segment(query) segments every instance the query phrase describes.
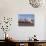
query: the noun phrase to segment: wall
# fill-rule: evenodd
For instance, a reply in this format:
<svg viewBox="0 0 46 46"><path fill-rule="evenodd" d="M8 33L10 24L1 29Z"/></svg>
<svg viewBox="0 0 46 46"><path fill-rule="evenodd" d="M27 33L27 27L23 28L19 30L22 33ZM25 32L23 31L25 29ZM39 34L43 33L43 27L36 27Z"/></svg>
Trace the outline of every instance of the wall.
<svg viewBox="0 0 46 46"><path fill-rule="evenodd" d="M37 39L39 39L39 40L44 40L45 39L45 35L46 33L45 33L45 28L44 28L45 26L44 25L45 25L45 15L46 15L45 11L46 12L46 8L43 7L44 8L40 7L40 8L34 8L29 5L29 1L28 0L0 0L0 19L1 19L1 17L6 16L6 17L13 17L13 22L12 22L12 25L10 31L8 31L9 36L12 37L13 39L16 39L16 40L26 40L29 39L29 37L32 37L35 34L37 35ZM34 27L19 27L17 22L18 22L18 16L17 16L19 13L26 13L29 14L29 13L33 13L35 15L35 26ZM5 39L2 36L0 36L0 39L2 39L2 38ZM2 31L0 31L0 34L2 35L1 33L2 33ZM45 34L44 33L45 33Z"/></svg>

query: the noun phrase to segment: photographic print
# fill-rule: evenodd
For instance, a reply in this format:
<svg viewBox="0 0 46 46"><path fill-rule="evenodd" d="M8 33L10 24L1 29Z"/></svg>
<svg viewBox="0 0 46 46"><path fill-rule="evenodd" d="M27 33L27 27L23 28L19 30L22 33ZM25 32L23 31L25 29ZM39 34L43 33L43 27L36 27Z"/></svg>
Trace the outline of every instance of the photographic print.
<svg viewBox="0 0 46 46"><path fill-rule="evenodd" d="M19 14L18 17L18 25L21 26L34 26L34 15L32 14Z"/></svg>

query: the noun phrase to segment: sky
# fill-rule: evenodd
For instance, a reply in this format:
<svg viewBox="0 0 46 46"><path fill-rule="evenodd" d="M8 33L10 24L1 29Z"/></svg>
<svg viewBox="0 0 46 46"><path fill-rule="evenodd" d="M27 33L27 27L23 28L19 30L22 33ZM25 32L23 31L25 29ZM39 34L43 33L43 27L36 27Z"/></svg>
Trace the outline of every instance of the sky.
<svg viewBox="0 0 46 46"><path fill-rule="evenodd" d="M34 15L32 14L19 14L18 17L18 19L26 19L24 18L29 19L34 19Z"/></svg>

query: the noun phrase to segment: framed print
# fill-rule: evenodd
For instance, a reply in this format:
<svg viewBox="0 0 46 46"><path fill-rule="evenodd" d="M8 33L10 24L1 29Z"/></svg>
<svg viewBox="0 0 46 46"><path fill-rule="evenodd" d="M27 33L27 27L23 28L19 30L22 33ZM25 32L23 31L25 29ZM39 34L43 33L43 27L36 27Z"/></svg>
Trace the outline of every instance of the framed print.
<svg viewBox="0 0 46 46"><path fill-rule="evenodd" d="M18 17L18 25L21 26L34 26L34 15L32 14L19 14Z"/></svg>

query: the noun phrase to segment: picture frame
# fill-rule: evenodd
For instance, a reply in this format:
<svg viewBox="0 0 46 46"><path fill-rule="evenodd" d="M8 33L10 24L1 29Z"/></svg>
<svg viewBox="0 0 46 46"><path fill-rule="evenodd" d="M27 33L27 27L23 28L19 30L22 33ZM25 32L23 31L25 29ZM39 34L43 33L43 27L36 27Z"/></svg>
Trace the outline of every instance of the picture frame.
<svg viewBox="0 0 46 46"><path fill-rule="evenodd" d="M18 17L18 26L34 26L34 14L19 14Z"/></svg>

